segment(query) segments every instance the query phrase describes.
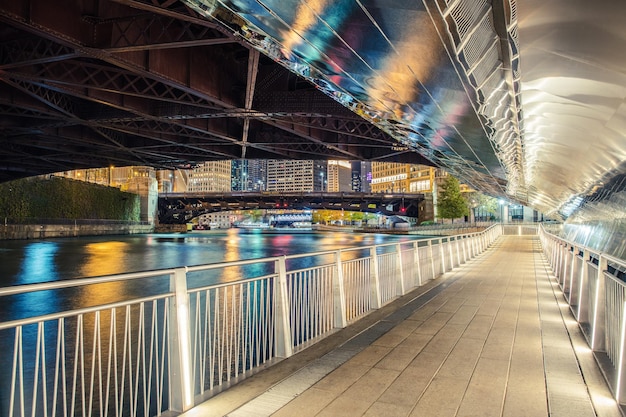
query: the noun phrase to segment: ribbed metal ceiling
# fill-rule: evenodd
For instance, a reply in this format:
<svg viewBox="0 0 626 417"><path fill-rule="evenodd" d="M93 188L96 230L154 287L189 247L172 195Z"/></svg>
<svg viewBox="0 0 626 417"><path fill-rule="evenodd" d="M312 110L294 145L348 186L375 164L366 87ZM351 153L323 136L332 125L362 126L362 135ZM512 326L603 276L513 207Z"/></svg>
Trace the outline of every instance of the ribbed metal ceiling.
<svg viewBox="0 0 626 417"><path fill-rule="evenodd" d="M477 189L534 207L545 213L568 216L575 208L588 203L604 185L625 172L626 154L626 55L622 50L626 35L626 3L619 1L527 1L447 0L399 1L374 0L312 1L284 0L186 0L189 5L209 17L225 23L263 53L317 84L321 90L390 134L404 146L419 153L462 178ZM611 208L613 217L624 214L623 206Z"/></svg>

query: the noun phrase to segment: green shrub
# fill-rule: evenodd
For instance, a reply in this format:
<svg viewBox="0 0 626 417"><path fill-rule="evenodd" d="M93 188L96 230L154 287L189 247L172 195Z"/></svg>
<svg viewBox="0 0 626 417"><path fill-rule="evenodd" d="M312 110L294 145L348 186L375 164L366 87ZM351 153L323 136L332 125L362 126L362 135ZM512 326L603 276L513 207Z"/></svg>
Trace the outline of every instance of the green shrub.
<svg viewBox="0 0 626 417"><path fill-rule="evenodd" d="M103 186L64 178L53 178L47 179L31 178L8 182L0 184L0 217L19 222L29 218L62 219L97 219L139 221L140 217L140 197L134 194L123 192L116 188Z"/></svg>

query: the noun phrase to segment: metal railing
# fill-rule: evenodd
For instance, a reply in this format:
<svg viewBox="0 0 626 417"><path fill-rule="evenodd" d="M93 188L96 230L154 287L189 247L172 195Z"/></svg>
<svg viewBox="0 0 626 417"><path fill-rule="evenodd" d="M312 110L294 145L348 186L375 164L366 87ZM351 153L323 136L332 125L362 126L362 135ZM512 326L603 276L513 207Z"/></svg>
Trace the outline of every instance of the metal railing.
<svg viewBox="0 0 626 417"><path fill-rule="evenodd" d="M547 232L543 226L539 230L540 237L544 252L573 315L577 321L616 400L621 404L626 403L626 362L626 285L624 281L625 261L573 242L565 240Z"/></svg>
<svg viewBox="0 0 626 417"><path fill-rule="evenodd" d="M482 232L348 249L109 276L0 288L0 302L9 304L20 300L39 305L45 312L27 317L12 318L0 323L0 380L1 416L141 416L184 411L237 381L316 342L402 295L480 254L501 234L501 225L496 225ZM59 303L50 300L63 300L71 305L58 311L47 311ZM219 276L223 283L206 286L207 278ZM298 259L300 267L292 267Z"/></svg>

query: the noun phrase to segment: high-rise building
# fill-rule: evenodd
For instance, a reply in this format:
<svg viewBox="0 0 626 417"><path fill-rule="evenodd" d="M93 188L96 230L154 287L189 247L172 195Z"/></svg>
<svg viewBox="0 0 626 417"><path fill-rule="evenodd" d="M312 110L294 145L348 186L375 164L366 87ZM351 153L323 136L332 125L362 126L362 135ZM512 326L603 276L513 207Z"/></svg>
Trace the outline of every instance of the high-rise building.
<svg viewBox="0 0 626 417"><path fill-rule="evenodd" d="M427 193L432 192L435 175L435 169L429 166L412 164L391 163L387 162L372 162L372 170L371 191L377 193Z"/></svg>
<svg viewBox="0 0 626 417"><path fill-rule="evenodd" d="M266 190L267 176L267 160L248 160L248 175L249 181L250 191L257 191L257 192Z"/></svg>
<svg viewBox="0 0 626 417"><path fill-rule="evenodd" d="M351 163L348 161L329 160L327 172L328 172L327 191L332 192L347 192L352 191L352 170Z"/></svg>
<svg viewBox="0 0 626 417"><path fill-rule="evenodd" d="M231 186L232 166L230 160L224 161L215 161L205 162L194 168L188 172L187 192L231 192Z"/></svg>
<svg viewBox="0 0 626 417"><path fill-rule="evenodd" d="M316 191L326 191L327 187L327 165L326 161L303 160L267 160L267 179L266 190L278 192L293 191L309 192Z"/></svg>
<svg viewBox="0 0 626 417"><path fill-rule="evenodd" d="M267 160L232 160L232 191L264 191L266 182L267 170Z"/></svg>

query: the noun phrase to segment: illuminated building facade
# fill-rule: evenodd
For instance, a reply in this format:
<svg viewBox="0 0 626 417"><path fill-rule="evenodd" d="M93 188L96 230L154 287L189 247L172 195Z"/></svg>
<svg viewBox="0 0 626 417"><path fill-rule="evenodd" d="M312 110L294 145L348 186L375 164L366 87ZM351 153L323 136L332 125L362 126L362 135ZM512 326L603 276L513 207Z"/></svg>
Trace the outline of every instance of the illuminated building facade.
<svg viewBox="0 0 626 417"><path fill-rule="evenodd" d="M225 161L212 161L203 163L188 172L187 192L231 192L231 171L232 167L230 159Z"/></svg>
<svg viewBox="0 0 626 417"><path fill-rule="evenodd" d="M347 161L329 160L328 163L328 174L327 191L332 192L347 192L352 191L352 169L351 162Z"/></svg>
<svg viewBox="0 0 626 417"><path fill-rule="evenodd" d="M327 161L307 160L267 160L267 179L266 190L274 192L303 192L326 191L328 178L327 167Z"/></svg>
<svg viewBox="0 0 626 417"><path fill-rule="evenodd" d="M372 162L371 167L372 176L371 183L371 192L378 193L431 193L433 190L433 185L435 178L435 168L423 165L394 163L386 162Z"/></svg>

